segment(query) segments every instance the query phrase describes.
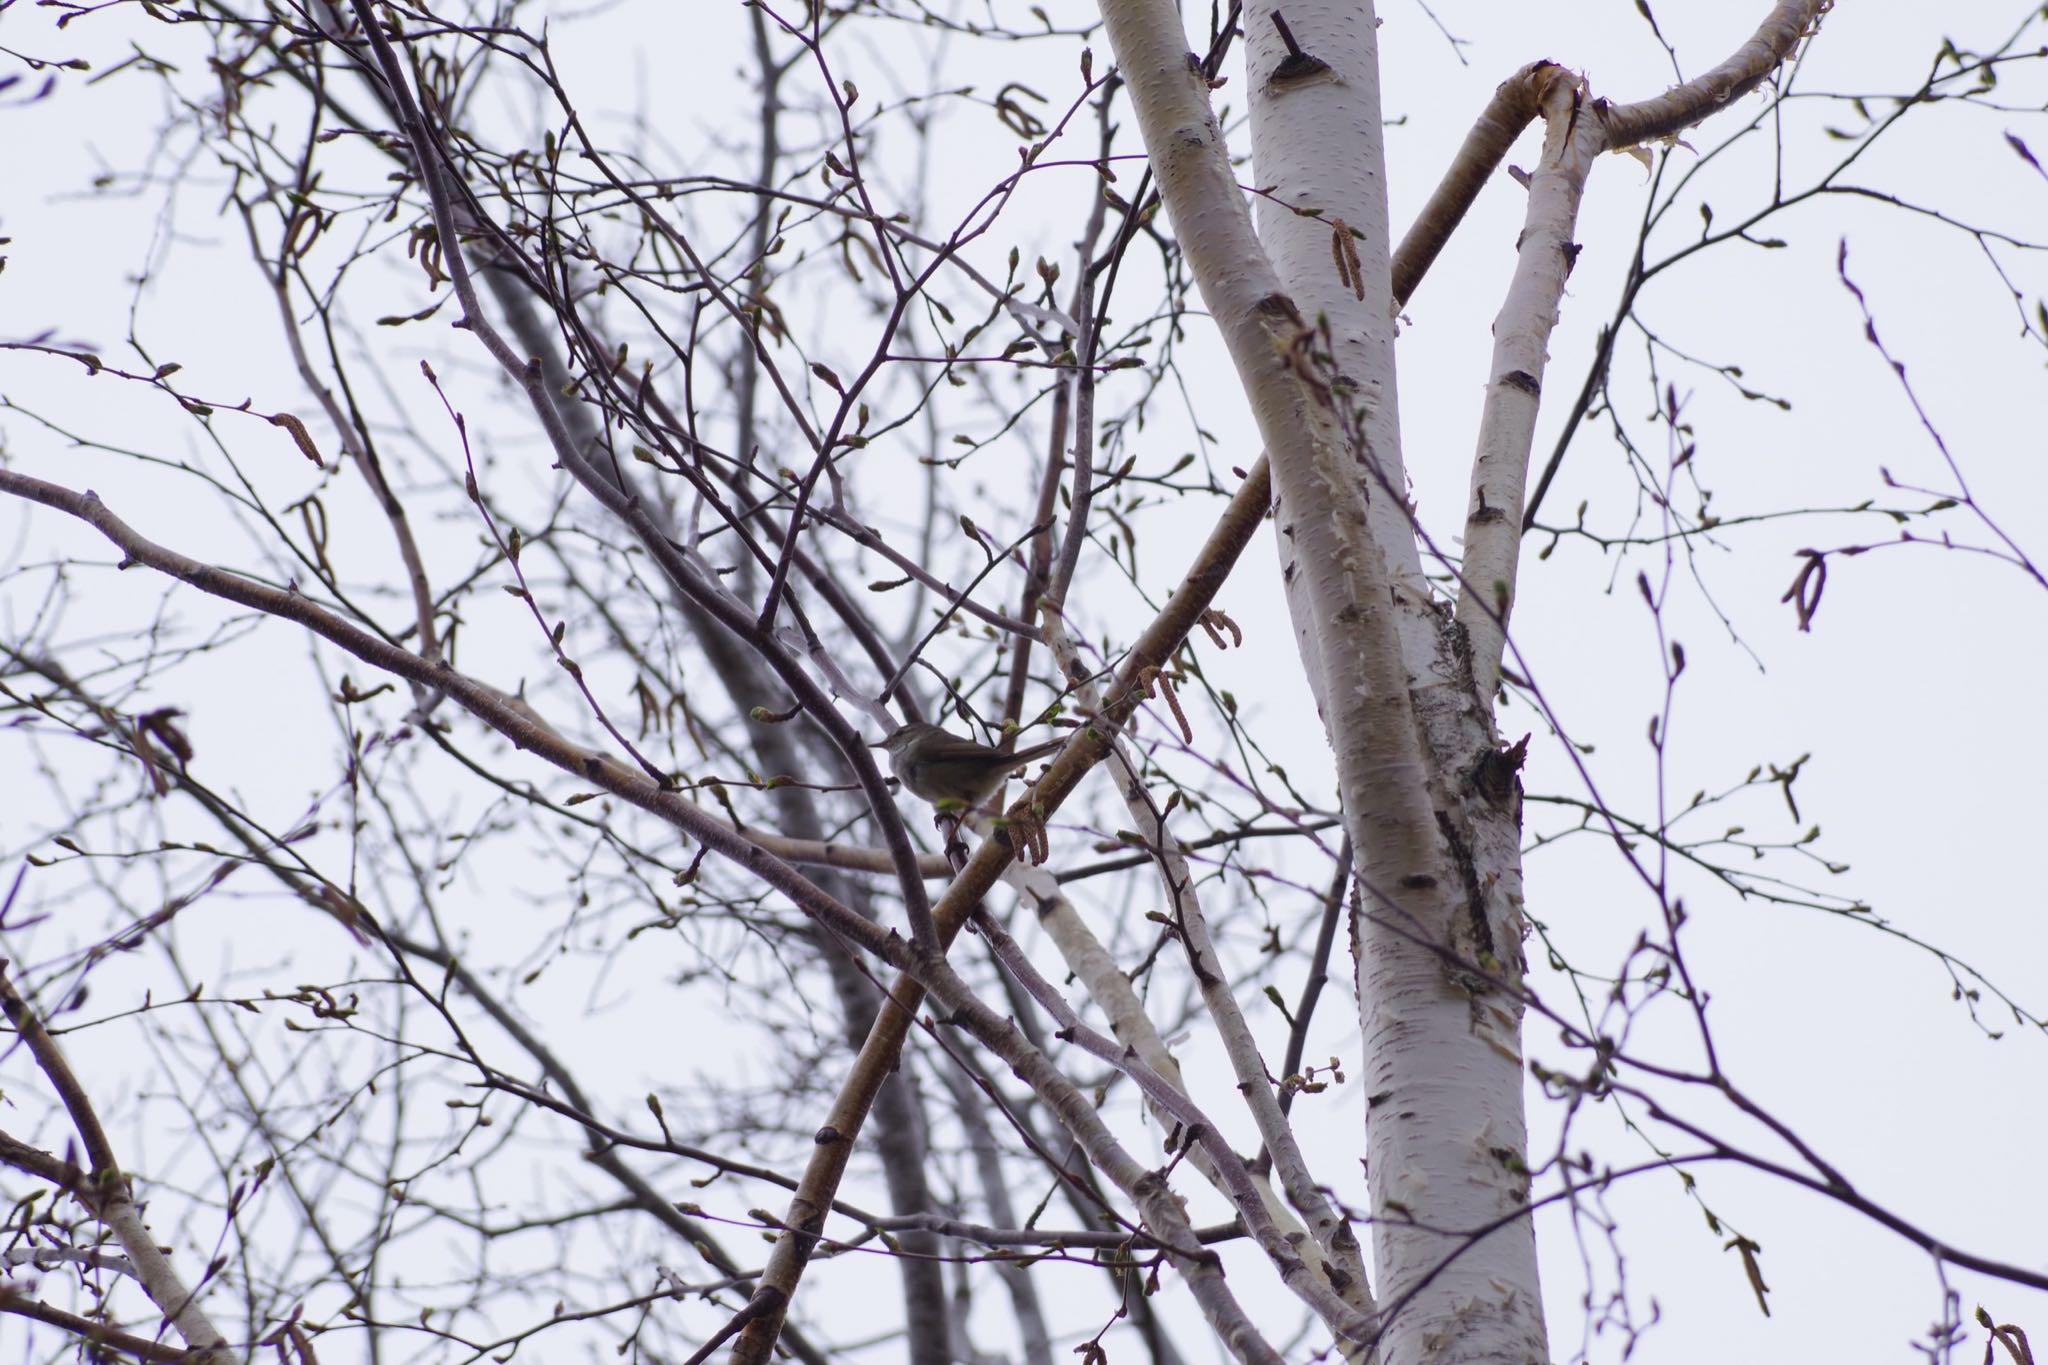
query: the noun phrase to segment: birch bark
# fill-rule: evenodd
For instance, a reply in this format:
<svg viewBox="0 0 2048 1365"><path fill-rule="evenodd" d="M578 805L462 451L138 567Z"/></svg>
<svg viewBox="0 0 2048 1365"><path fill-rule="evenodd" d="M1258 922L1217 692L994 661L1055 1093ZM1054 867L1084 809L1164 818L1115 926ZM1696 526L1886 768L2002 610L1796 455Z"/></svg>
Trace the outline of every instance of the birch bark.
<svg viewBox="0 0 2048 1365"><path fill-rule="evenodd" d="M1325 568L1303 574L1327 691L1325 715L1366 894L1357 939L1376 1279L1385 1315L1382 1360L1547 1359L1533 1228L1517 1214L1527 1203L1519 1005L1487 978L1520 979L1517 827L1512 810L1470 813L1466 777L1495 746L1487 689L1475 688L1459 632L1428 594L1406 484L1396 395L1394 316L1375 16L1368 5L1324 3L1278 7L1263 0L1246 7L1252 134L1261 238L1286 289L1328 335L1330 387L1366 511L1361 528L1329 494L1337 474L1275 460L1283 541ZM1334 540L1348 557L1332 563L1318 547Z"/></svg>
<svg viewBox="0 0 2048 1365"><path fill-rule="evenodd" d="M1511 106L1543 109L1549 129L1514 288L1503 310L1467 525L1467 558L1456 615L1427 592L1403 471L1393 349L1394 314L1374 9L1351 0L1251 0L1243 10L1261 235L1256 238L1177 16L1167 0L1104 0L1103 13L1175 231L1238 371L1271 458L1281 556L1297 641L1329 735L1365 907L1356 935L1368 1115L1366 1135L1383 1361L1544 1361L1547 1350L1529 1195L1521 1046L1520 747L1501 749L1491 711L1513 598L1522 491L1546 345L1574 248L1569 238L1588 166L1626 127L1667 130L1722 106L1766 76L1818 14L1822 2L1780 3L1744 50L1693 85L1657 99L1654 118L1589 102L1582 84L1547 63L1525 69Z"/></svg>

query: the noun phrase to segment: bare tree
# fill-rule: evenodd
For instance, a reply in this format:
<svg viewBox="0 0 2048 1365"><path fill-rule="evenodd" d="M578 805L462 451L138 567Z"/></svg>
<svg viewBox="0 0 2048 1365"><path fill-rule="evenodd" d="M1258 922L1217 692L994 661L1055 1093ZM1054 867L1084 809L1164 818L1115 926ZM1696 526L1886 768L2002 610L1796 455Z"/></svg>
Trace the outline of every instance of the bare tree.
<svg viewBox="0 0 2048 1365"><path fill-rule="evenodd" d="M28 234L16 252L70 250L90 305L4 339L5 491L23 527L0 593L12 886L0 924L0 1001L15 1032L0 1153L15 1206L0 1313L33 1322L41 1355L475 1360L606 1348L652 1360L1022 1359L1548 1361L1572 1331L1546 1319L1542 1258L1580 1247L1579 1356L1633 1350L1657 1311L1625 1271L1610 1195L1672 1174L1768 1312L1762 1246L1712 1195L1711 1172L1734 1166L1823 1198L1934 1261L1939 1357L1970 1337L1950 1272L2048 1291L2048 1273L1912 1217L1723 1061L1688 925L1702 898L1766 902L1910 939L1849 893L1794 796L1804 757L1683 798L1666 746L1689 664L1678 624L1713 593L1706 557L1781 519L1853 529L1772 568L1802 631L1844 559L1891 546L1974 551L2047 588L2019 532L1976 497L1839 250L1866 344L1943 457L1946 484L1727 512L1711 500L1683 369L1768 398L1645 313L1652 282L1772 248L1778 219L1870 203L1980 253L2036 346L2048 317L2026 303L2041 244L1986 217L1856 180L1858 161L1914 118L2033 113L1995 94L2040 65L2039 13L1978 51L1947 41L1914 89L1824 97L1800 83L1825 0L1786 0L1702 63L1638 7L1674 78L1649 98L1537 59L1500 83L1411 227L1394 232L1379 19L1370 6L1215 5L1198 31L1166 0L1104 0L1098 12L894 1L646 7L193 4L59 8L6 117L162 112L80 208L112 230L152 210L139 256ZM1493 335L1462 517L1419 505L1416 451L1448 437L1401 414L1395 365L1403 311L1529 129L1540 131ZM1616 696L1561 699L1517 610L1524 545L1610 555L1655 635L1648 796L1612 797L1571 717ZM1561 387L1548 366L1575 272L1588 174L1612 150L1646 167L1645 206L1609 321ZM1057 753L986 807L899 792L875 742L906 721ZM1579 885L1633 907L1619 960L1585 958L1525 894L1524 858L1593 835L1609 861ZM1922 944L1987 1031L2045 1032L2037 1009L1946 949ZM1548 493L1600 425L1625 459L1595 480L1622 514L1558 520ZM1280 555L1270 613L1232 608L1268 527ZM2023 1359L2024 1333L1978 1310L1988 1341ZM1539 460L1544 392L1570 410ZM1358 1009L1328 986L1348 945Z"/></svg>

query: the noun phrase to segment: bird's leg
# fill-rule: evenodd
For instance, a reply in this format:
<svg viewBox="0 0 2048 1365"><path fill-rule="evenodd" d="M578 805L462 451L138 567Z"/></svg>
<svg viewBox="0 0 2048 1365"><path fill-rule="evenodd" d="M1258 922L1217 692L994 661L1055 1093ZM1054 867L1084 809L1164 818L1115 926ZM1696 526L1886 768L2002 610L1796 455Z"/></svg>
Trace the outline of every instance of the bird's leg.
<svg viewBox="0 0 2048 1365"><path fill-rule="evenodd" d="M956 809L947 809L943 806L935 811L934 824L940 835L946 856L956 869L963 866L970 852L963 836L963 811Z"/></svg>

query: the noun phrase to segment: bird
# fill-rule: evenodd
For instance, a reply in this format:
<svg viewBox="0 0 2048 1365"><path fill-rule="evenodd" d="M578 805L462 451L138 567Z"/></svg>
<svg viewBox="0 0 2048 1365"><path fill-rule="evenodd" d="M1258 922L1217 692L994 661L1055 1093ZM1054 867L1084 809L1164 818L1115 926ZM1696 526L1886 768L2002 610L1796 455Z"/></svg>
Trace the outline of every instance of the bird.
<svg viewBox="0 0 2048 1365"><path fill-rule="evenodd" d="M889 752L891 770L905 789L936 806L974 807L996 791L1010 773L1062 747L1066 740L1056 739L1014 752L995 749L971 739L956 736L934 725L919 722L901 726L873 747Z"/></svg>

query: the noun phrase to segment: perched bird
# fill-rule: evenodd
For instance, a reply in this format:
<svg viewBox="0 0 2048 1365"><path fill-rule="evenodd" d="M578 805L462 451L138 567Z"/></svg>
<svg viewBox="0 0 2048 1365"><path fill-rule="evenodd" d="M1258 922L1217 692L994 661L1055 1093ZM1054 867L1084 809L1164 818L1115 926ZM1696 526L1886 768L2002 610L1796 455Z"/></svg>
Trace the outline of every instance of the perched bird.
<svg viewBox="0 0 2048 1365"><path fill-rule="evenodd" d="M906 789L934 805L976 806L997 790L1010 773L1062 747L1065 739L1057 739L1013 752L998 750L971 739L958 737L932 724L914 723L900 727L874 747L888 751L892 772Z"/></svg>

